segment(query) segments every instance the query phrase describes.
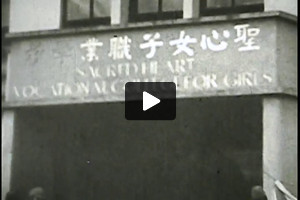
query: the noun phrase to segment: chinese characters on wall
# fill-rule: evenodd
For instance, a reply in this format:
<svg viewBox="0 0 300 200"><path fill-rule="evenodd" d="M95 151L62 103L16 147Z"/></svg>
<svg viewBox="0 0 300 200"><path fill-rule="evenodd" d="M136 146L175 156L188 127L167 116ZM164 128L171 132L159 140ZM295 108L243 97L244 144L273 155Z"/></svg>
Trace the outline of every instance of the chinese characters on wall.
<svg viewBox="0 0 300 200"><path fill-rule="evenodd" d="M231 36L229 31L225 30L221 33L215 30L211 30L211 35L202 34L200 41L196 38L187 34L184 30L181 30L178 38L175 38L166 44L161 40L159 32L149 33L144 34L143 37L144 42L138 45L141 50L147 50L145 57L149 59L153 58L155 56L157 48L163 48L164 44L165 45L175 46L174 51L172 54L174 56L183 53L189 56L194 56L194 49L190 46L199 44L202 50L209 50L214 52L223 51L228 48L228 44L227 40L229 40ZM259 44L256 43L255 38L260 33L260 29L251 27L249 24L235 25L234 28L236 31L236 36L233 42L241 44L237 51L248 51L259 50L260 48ZM127 36L116 37L110 38L110 50L108 56L115 60L123 59L132 60L131 49L132 39ZM89 62L99 59L96 49L103 46L102 42L95 38L91 38L79 46L86 49L86 54L81 59L86 60Z"/></svg>

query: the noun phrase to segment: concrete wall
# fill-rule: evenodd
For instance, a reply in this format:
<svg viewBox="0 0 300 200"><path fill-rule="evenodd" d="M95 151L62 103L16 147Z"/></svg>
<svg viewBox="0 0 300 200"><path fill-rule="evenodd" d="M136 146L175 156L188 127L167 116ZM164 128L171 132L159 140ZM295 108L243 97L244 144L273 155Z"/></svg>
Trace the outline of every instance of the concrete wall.
<svg viewBox="0 0 300 200"><path fill-rule="evenodd" d="M296 15L297 17L297 6L298 0L264 0L265 10L266 11L283 11L293 15Z"/></svg>
<svg viewBox="0 0 300 200"><path fill-rule="evenodd" d="M22 32L33 31L44 30L59 29L61 20L61 0L11 0L10 5L10 23L9 32Z"/></svg>
<svg viewBox="0 0 300 200"><path fill-rule="evenodd" d="M281 181L286 188L294 195L297 196L297 150L297 99L291 97L287 98L267 97L263 99L263 157L264 187L270 200L274 189L274 181L277 180Z"/></svg>

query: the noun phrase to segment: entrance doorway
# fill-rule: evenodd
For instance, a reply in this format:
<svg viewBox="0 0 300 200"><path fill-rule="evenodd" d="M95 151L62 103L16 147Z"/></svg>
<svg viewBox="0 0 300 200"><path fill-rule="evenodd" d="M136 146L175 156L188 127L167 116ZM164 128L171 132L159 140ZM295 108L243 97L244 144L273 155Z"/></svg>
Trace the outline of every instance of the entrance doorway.
<svg viewBox="0 0 300 200"><path fill-rule="evenodd" d="M124 103L108 103L21 108L16 111L16 123L12 169L12 189L18 191L20 195L24 197L32 187L39 186L44 187L48 199L65 200L96 200L100 199L111 200L163 200L201 199L210 200L232 200L249 199L250 191L253 185L262 184L262 105L260 97L220 97L200 99L177 99L177 116L175 121L126 121L124 114Z"/></svg>

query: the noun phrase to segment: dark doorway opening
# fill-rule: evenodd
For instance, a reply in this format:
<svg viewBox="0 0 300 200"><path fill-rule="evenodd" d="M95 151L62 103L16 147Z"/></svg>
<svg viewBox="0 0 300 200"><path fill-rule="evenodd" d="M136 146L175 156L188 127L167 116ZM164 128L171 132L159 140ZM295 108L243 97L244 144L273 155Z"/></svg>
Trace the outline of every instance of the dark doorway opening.
<svg viewBox="0 0 300 200"><path fill-rule="evenodd" d="M64 200L129 199L156 200L165 199L175 200L190 199L221 200L228 199L232 200L249 199L251 186L262 183L262 106L260 97L221 97L217 98L193 99L178 99L177 104L177 118L173 121L127 121L124 116L124 103L108 103L77 105L65 105L17 109L16 127L14 139L14 151L12 175L12 189L19 191L22 196L26 196L31 187L40 186L45 188L48 199Z"/></svg>

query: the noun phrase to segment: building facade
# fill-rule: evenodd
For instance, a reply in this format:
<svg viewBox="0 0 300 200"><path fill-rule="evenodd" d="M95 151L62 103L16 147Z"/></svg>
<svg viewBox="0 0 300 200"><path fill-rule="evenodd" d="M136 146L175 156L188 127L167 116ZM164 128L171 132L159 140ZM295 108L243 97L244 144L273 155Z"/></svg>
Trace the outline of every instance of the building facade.
<svg viewBox="0 0 300 200"><path fill-rule="evenodd" d="M200 0L85 0L11 0L1 2L7 20L2 27L5 44L2 48L2 77L6 78L2 85L6 90L2 95L2 196L10 190L25 198L30 189L37 186L44 187L48 199L215 199L250 199L251 186L262 185L269 199L284 199L286 195L297 196L297 0L291 0ZM177 84L177 102L176 119L172 121L127 121L124 116L124 84L129 81L144 82L172 81ZM291 193L287 194L275 185L279 182Z"/></svg>

